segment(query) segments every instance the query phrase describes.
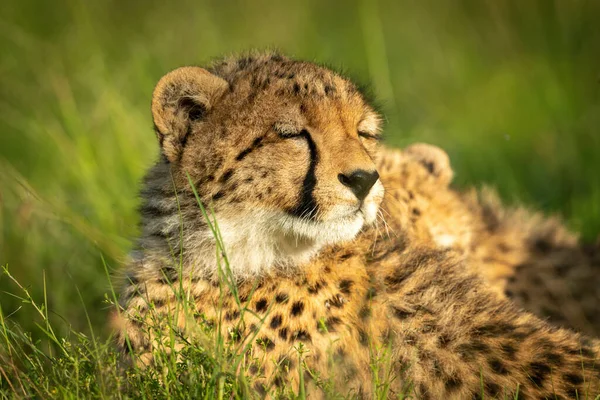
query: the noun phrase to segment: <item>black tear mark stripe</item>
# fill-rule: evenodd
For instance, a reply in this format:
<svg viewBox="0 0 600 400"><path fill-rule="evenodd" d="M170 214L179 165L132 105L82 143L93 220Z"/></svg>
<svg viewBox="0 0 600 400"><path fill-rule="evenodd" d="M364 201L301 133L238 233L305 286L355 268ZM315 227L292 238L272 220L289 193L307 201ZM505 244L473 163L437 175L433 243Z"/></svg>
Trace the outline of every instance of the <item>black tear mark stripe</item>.
<svg viewBox="0 0 600 400"><path fill-rule="evenodd" d="M314 190L317 182L315 172L318 161L318 153L315 143L307 130L302 130L298 136L304 138L307 142L309 150L310 161L308 170L303 182L300 199L297 205L287 212L297 217L312 219L316 216L318 211L316 202L313 195Z"/></svg>

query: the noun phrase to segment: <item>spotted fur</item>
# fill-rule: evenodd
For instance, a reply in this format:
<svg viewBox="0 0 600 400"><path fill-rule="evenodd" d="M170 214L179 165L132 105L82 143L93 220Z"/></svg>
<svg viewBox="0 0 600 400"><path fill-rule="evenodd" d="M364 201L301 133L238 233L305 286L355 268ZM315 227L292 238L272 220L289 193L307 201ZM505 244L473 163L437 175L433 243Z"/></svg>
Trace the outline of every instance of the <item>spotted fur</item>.
<svg viewBox="0 0 600 400"><path fill-rule="evenodd" d="M328 379L339 393L370 398L376 389L372 366L376 359L385 358L391 371L390 396L408 392L419 398L511 397L518 392L521 398L570 398L600 391L600 375L595 365L600 349L598 342L548 324L519 309L496 293L465 261L465 254L449 249L447 237L430 230L434 223L420 223L428 214L410 199L419 197L390 180L381 210L391 216L388 227L373 224L383 196L383 185L378 180L361 202L338 175L358 170L372 171L376 164L383 180L399 157L378 151L379 118L351 82L325 68L269 53L226 59L207 70L189 67L167 74L158 84L153 97L153 115L163 157L148 174L143 188L142 236L126 272L128 278L121 295L122 311L116 319L119 347L144 364L152 364L152 351L165 345L156 332L168 332L167 318L179 339L177 349L198 339L197 326L215 326L234 343L254 343L242 368L250 377L259 396L299 386L301 375L312 398L326 397L321 381ZM408 149L399 162L409 166L401 176L417 185L434 178L451 179L422 159L422 149ZM218 263L224 260L188 180L197 188L198 199L208 208L208 219L218 224L230 264L235 292L218 283ZM193 318L178 311L181 297L193 299ZM463 237L463 227L447 224Z"/></svg>
<svg viewBox="0 0 600 400"><path fill-rule="evenodd" d="M397 221L422 242L432 243L439 247L453 250L462 256L466 265L478 274L500 294L510 299L519 306L553 323L595 336L600 335L600 246L582 244L576 235L564 227L559 218L544 216L521 207L505 207L492 189L458 191L448 187L453 174L448 157L442 150L430 145L419 144L411 146L404 151L381 149L378 167L385 185L388 198L388 224L392 225ZM406 162L407 157L415 162Z"/></svg>

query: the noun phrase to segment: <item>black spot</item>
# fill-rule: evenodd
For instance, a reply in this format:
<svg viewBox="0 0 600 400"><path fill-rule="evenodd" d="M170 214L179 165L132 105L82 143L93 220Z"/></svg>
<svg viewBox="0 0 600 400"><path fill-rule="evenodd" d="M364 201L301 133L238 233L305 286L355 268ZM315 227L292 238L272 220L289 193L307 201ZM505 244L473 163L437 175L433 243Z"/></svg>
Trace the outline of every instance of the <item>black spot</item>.
<svg viewBox="0 0 600 400"><path fill-rule="evenodd" d="M232 328L231 332L230 330L230 335L231 339L235 342L239 342L242 339L244 331L240 329L236 327L237 328Z"/></svg>
<svg viewBox="0 0 600 400"><path fill-rule="evenodd" d="M445 348L451 343L452 339L449 334L442 333L439 337L439 343L441 348Z"/></svg>
<svg viewBox="0 0 600 400"><path fill-rule="evenodd" d="M282 303L286 303L289 301L289 297L288 294L284 293L278 293L275 298L275 301L280 304Z"/></svg>
<svg viewBox="0 0 600 400"><path fill-rule="evenodd" d="M297 95L300 91L300 87L298 83L296 81L293 86L293 90L294 94L296 94Z"/></svg>
<svg viewBox="0 0 600 400"><path fill-rule="evenodd" d="M397 289L402 283L404 281L413 274L414 270L413 272L410 268L397 268L392 275L386 277L384 281L391 289Z"/></svg>
<svg viewBox="0 0 600 400"><path fill-rule="evenodd" d="M510 249L510 248L507 244L503 243L499 243L498 245L497 243L497 248L500 252L505 253L509 251Z"/></svg>
<svg viewBox="0 0 600 400"><path fill-rule="evenodd" d="M581 355L588 358L594 358L595 356L594 352L590 349L585 347L581 347L580 352Z"/></svg>
<svg viewBox="0 0 600 400"><path fill-rule="evenodd" d="M301 329L296 331L292 334L291 338L292 342L294 340L302 341L303 342L307 342L311 341L311 335L306 331Z"/></svg>
<svg viewBox="0 0 600 400"><path fill-rule="evenodd" d="M315 172L318 161L318 154L316 145L307 130L302 130L298 136L304 138L307 142L309 150L310 161L307 172L304 179L302 187L300 191L300 198L298 204L288 212L296 217L312 219L317 215L318 211L317 203L314 198L313 194L317 181Z"/></svg>
<svg viewBox="0 0 600 400"><path fill-rule="evenodd" d="M229 169L227 171L223 173L219 180L220 182L225 183L233 174L233 170Z"/></svg>
<svg viewBox="0 0 600 400"><path fill-rule="evenodd" d="M270 85L271 81L270 77L266 77L261 83L259 90L264 90Z"/></svg>
<svg viewBox="0 0 600 400"><path fill-rule="evenodd" d="M216 324L214 320L215 319L203 319L202 322L203 325L210 329L214 328Z"/></svg>
<svg viewBox="0 0 600 400"><path fill-rule="evenodd" d="M528 375L530 380L538 387L542 387L546 379L548 374L551 372L551 368L547 365L543 363L539 362L532 362L529 366L529 371Z"/></svg>
<svg viewBox="0 0 600 400"><path fill-rule="evenodd" d="M284 327L285 328L280 329L278 335L279 333L279 337L284 340L287 340L288 330L288 329Z"/></svg>
<svg viewBox="0 0 600 400"><path fill-rule="evenodd" d="M268 305L267 300L264 298L263 298L256 302L256 311L258 312L262 312L266 310Z"/></svg>
<svg viewBox="0 0 600 400"><path fill-rule="evenodd" d="M263 384L259 383L255 383L253 387L256 393L262 398L264 398L266 395L266 390Z"/></svg>
<svg viewBox="0 0 600 400"><path fill-rule="evenodd" d="M326 300L326 307L332 306L336 308L341 308L344 306L345 300L343 296L339 294L332 296L329 300Z"/></svg>
<svg viewBox="0 0 600 400"><path fill-rule="evenodd" d="M492 324L486 324L476 328L478 336L487 337L502 336L510 332L514 331L515 326L508 323L499 322Z"/></svg>
<svg viewBox="0 0 600 400"><path fill-rule="evenodd" d="M325 329L322 329L322 327L320 321L317 321L317 329L321 328L320 331L325 332L335 332L337 331L336 327L341 323L341 319L337 317L333 316L328 318L324 321Z"/></svg>
<svg viewBox="0 0 600 400"><path fill-rule="evenodd" d="M358 330L358 334L359 342L360 344L366 347L369 345L369 340L368 336L364 330L359 328Z"/></svg>
<svg viewBox="0 0 600 400"><path fill-rule="evenodd" d="M487 345L483 345L480 341L478 346L474 343L464 343L457 346L456 349L457 352L462 359L466 361L470 361L474 360L478 353L482 352L482 350L489 350L489 346L488 348Z"/></svg>
<svg viewBox="0 0 600 400"><path fill-rule="evenodd" d="M420 216L421 215L421 211L419 209L415 208L412 209L412 214L416 216Z"/></svg>
<svg viewBox="0 0 600 400"><path fill-rule="evenodd" d="M563 379L571 385L574 386L581 385L579 384L583 383L583 379L581 375L579 374L574 374L568 373L570 374L564 374Z"/></svg>
<svg viewBox="0 0 600 400"><path fill-rule="evenodd" d="M489 345L481 341L477 340L471 343L471 347L473 351L480 353L486 353L490 352Z"/></svg>
<svg viewBox="0 0 600 400"><path fill-rule="evenodd" d="M371 308L367 305L365 305L360 309L359 313L359 317L362 319L365 319L370 317L372 313L372 312Z"/></svg>
<svg viewBox="0 0 600 400"><path fill-rule="evenodd" d="M282 320L282 316L280 315L276 315L271 319L270 326L272 329L276 329L281 326Z"/></svg>
<svg viewBox="0 0 600 400"><path fill-rule="evenodd" d="M492 382L487 382L485 385L485 390L486 394L494 398L500 394L502 389L501 389L500 385L497 384Z"/></svg>
<svg viewBox="0 0 600 400"><path fill-rule="evenodd" d="M524 303L528 303L530 300L530 294L525 291L520 291L518 294L519 298L521 298L521 299Z"/></svg>
<svg viewBox="0 0 600 400"><path fill-rule="evenodd" d="M299 301L292 303L291 311L291 315L293 316L297 316L301 315L304 309L304 303L300 301Z"/></svg>
<svg viewBox="0 0 600 400"><path fill-rule="evenodd" d="M452 393L458 390L462 387L463 383L463 382L458 376L454 375L450 376L448 376L445 382L444 381L445 388L448 393Z"/></svg>
<svg viewBox="0 0 600 400"><path fill-rule="evenodd" d="M217 193L212 196L212 200L214 201L219 199L223 197L224 197L225 193L222 191L218 191Z"/></svg>
<svg viewBox="0 0 600 400"><path fill-rule="evenodd" d="M308 287L308 289L307 289L310 294L314 294L318 293L323 286L324 286L325 282L321 281L320 282L316 282L315 284Z"/></svg>
<svg viewBox="0 0 600 400"><path fill-rule="evenodd" d="M243 160L245 157L253 151L263 146L262 142L263 138L264 137L258 137L253 140L253 141L252 145L245 149L236 156L236 160L239 161Z"/></svg>
<svg viewBox="0 0 600 400"><path fill-rule="evenodd" d="M233 320L238 318L240 314L239 310L232 310L234 311L230 311L226 312L225 317L226 320L229 321Z"/></svg>
<svg viewBox="0 0 600 400"><path fill-rule="evenodd" d="M354 285L354 282L350 280L343 280L339 282L339 288L342 293L346 294L350 294L352 286Z"/></svg>
<svg viewBox="0 0 600 400"><path fill-rule="evenodd" d="M275 343L270 339L267 337L264 337L257 339L257 344L262 347L267 351L271 351L275 347Z"/></svg>
<svg viewBox="0 0 600 400"><path fill-rule="evenodd" d="M546 253L550 251L551 249L551 245L549 241L543 238L538 238L534 243L533 245L536 250L542 253Z"/></svg>
<svg viewBox="0 0 600 400"><path fill-rule="evenodd" d="M152 300L152 303L155 308L159 308L165 305L166 302L165 299L159 299L157 298Z"/></svg>
<svg viewBox="0 0 600 400"><path fill-rule="evenodd" d="M546 353L543 355L543 359L544 357L548 363L558 367L559 366L563 363L563 359L562 355L555 353Z"/></svg>
<svg viewBox="0 0 600 400"><path fill-rule="evenodd" d="M433 174L435 170L435 166L433 162L429 161L422 161L421 163L428 171L428 172Z"/></svg>
<svg viewBox="0 0 600 400"><path fill-rule="evenodd" d="M254 59L253 57L250 56L239 58L237 62L239 69L246 69L249 65L253 63Z"/></svg>
<svg viewBox="0 0 600 400"><path fill-rule="evenodd" d="M521 341L527 338L531 333L532 332L521 331L523 330L519 331L516 331L512 332L508 335L518 341Z"/></svg>
<svg viewBox="0 0 600 400"><path fill-rule="evenodd" d="M284 381L281 375L278 375L273 379L273 383L275 386L280 388L281 387L284 385Z"/></svg>
<svg viewBox="0 0 600 400"><path fill-rule="evenodd" d="M256 364L251 364L248 370L251 375L255 375L258 371L259 370Z"/></svg>
<svg viewBox="0 0 600 400"><path fill-rule="evenodd" d="M340 347L336 350L334 357L335 360L341 360L345 358L346 358L346 352L344 348Z"/></svg>
<svg viewBox="0 0 600 400"><path fill-rule="evenodd" d="M495 358L493 358L488 360L488 363L490 367L494 373L502 375L507 375L508 371L505 364L500 360Z"/></svg>
<svg viewBox="0 0 600 400"><path fill-rule="evenodd" d="M279 367L287 371L294 367L294 360L287 357L288 356L283 355L279 357L278 362Z"/></svg>
<svg viewBox="0 0 600 400"><path fill-rule="evenodd" d="M236 156L236 160L239 161L243 160L246 156L252 152L253 148L249 147L250 148L247 148L241 152Z"/></svg>
<svg viewBox="0 0 600 400"><path fill-rule="evenodd" d="M431 398L431 396L429 392L428 391L427 385L423 384L425 383L420 383L419 385L419 389L418 398L424 400L430 400Z"/></svg>
<svg viewBox="0 0 600 400"><path fill-rule="evenodd" d="M369 287L367 290L366 295L366 299L369 300L373 299L377 294L377 290L373 287Z"/></svg>
<svg viewBox="0 0 600 400"><path fill-rule="evenodd" d="M566 277L571 269L571 266L568 264L560 264L556 266L555 267L556 275L559 277L563 278Z"/></svg>

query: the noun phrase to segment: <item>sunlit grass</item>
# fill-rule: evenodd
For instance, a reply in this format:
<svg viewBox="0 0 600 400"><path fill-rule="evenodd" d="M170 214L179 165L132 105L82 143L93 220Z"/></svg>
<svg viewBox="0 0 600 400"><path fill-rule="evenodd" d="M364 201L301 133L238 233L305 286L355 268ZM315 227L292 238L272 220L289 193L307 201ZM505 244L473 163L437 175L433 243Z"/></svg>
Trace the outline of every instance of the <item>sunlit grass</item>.
<svg viewBox="0 0 600 400"><path fill-rule="evenodd" d="M507 202L524 202L536 208L562 214L570 226L592 241L600 231L600 156L600 109L598 80L600 3L580 1L519 2L515 1L392 1L300 2L184 1L175 3L59 0L51 2L27 0L0 3L0 172L0 263L8 263L13 279L0 275L0 297L5 333L23 351L43 357L69 336L75 342L112 360L106 339L107 294L110 290L101 256L105 258L116 275L137 233L137 194L142 174L158 155L149 108L152 87L165 72L180 65L201 64L214 57L251 48L275 47L298 57L325 62L348 71L362 82L371 82L387 121L386 133L390 144L402 146L419 140L439 145L450 153L459 186L494 184ZM45 308L44 316L8 293L19 293L17 281ZM37 328L52 325L58 344ZM39 397L51 396L42 387Z"/></svg>

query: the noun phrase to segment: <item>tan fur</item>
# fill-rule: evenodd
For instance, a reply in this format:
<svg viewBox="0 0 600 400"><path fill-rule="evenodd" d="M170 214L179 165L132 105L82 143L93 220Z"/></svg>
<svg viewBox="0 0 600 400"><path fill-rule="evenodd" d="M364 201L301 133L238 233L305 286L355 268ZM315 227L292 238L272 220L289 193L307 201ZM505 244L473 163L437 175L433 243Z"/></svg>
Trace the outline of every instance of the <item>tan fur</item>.
<svg viewBox="0 0 600 400"><path fill-rule="evenodd" d="M227 83L227 89L203 104L201 119L187 101L159 105L165 89L171 95L198 98L167 83L190 79L186 74L171 73L155 92L154 116L164 156L149 173L144 186L143 229L139 250L133 254L121 298L123 311L114 323L119 327L118 344L124 350L133 350L142 363L152 363L152 351L162 346L156 332L169 332L164 318L171 318L180 342L199 340L198 326L213 325L234 342L251 343L257 339L241 368L254 378L255 389L260 393L288 387L298 389L301 367L310 398L325 396L319 382L328 377L338 392L370 398L375 391L372 364L387 353L393 377L390 396L407 390L418 398L464 398L469 396L510 397L517 392L524 398L567 398L600 391L600 376L594 364L600 350L598 342L549 325L514 306L491 288L466 261L481 258L472 247L476 214L473 204L456 195L441 196L451 178L444 166L444 153L418 146L403 153L377 151L378 118L353 85L342 77L314 64L292 61L275 54L227 59L207 71ZM370 224L383 195L381 183L376 183L362 205L341 182L338 176L358 169L371 170L376 165L387 189L382 208L388 224ZM199 199L212 210L222 233L238 297L217 282L217 260L224 261L216 243L188 184L188 175L198 190ZM191 299L194 306L192 321L177 309L183 297ZM175 123L161 124L162 115L175 116ZM427 215L427 206L446 213ZM168 104L184 104L172 112ZM299 361L298 345L305 350ZM299 207L307 202L316 209ZM212 91L201 85L196 91Z"/></svg>
<svg viewBox="0 0 600 400"><path fill-rule="evenodd" d="M452 249L463 256L466 265L485 279L498 293L511 299L519 306L553 323L595 336L600 336L600 247L582 245L576 235L566 229L557 217L549 218L521 207L505 207L491 188L460 192L447 187L453 174L447 156L442 150L430 145L419 144L411 146L403 151L382 149L380 156L383 161L378 167L387 192L396 201L388 207L392 218L388 218L389 225L398 220L423 242L432 242L443 248ZM417 163L406 163L405 157L413 159Z"/></svg>

